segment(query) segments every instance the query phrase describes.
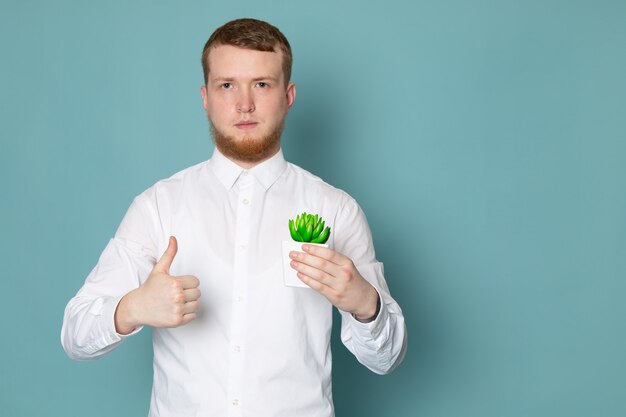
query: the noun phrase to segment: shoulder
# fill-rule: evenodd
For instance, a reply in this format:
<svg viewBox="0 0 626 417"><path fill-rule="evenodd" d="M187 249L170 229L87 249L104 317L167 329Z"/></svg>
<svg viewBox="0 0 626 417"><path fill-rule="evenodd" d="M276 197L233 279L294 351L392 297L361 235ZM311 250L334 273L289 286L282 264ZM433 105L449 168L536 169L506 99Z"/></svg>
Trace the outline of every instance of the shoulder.
<svg viewBox="0 0 626 417"><path fill-rule="evenodd" d="M341 207L346 204L356 204L356 201L347 192L328 183L318 176L299 166L292 163L288 163L286 181L292 186L304 191L309 194L315 194L321 197L331 199L337 201Z"/></svg>
<svg viewBox="0 0 626 417"><path fill-rule="evenodd" d="M203 161L177 172L169 177L160 180L155 183L136 197L135 200L144 201L151 201L157 204L159 201L168 200L174 198L178 198L190 188L195 187L202 182L207 180L208 171L208 161Z"/></svg>
<svg viewBox="0 0 626 417"><path fill-rule="evenodd" d="M327 208L337 216L341 217L345 215L349 216L360 211L361 209L357 201L347 192L330 184L318 176L299 166L288 162L287 173L285 180L290 192L299 195L299 201L305 201L309 205L319 205Z"/></svg>

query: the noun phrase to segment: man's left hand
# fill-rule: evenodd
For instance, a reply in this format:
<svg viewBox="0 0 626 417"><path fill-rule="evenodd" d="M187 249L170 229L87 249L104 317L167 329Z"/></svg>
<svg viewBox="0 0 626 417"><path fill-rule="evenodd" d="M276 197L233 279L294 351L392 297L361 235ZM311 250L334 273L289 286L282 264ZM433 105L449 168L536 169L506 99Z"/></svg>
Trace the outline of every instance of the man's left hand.
<svg viewBox="0 0 626 417"><path fill-rule="evenodd" d="M299 278L310 287L324 296L335 306L341 310L355 315L358 320L363 321L369 320L376 314L378 294L374 287L360 275L351 259L329 248L313 245L303 244L304 253L295 251L290 252L291 262L291 267L296 270Z"/></svg>

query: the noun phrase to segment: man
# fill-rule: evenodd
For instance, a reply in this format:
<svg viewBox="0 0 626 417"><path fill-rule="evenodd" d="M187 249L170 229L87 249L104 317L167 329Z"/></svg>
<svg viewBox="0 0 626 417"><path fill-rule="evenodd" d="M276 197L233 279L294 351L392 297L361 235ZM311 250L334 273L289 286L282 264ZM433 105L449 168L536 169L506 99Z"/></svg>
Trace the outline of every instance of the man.
<svg viewBox="0 0 626 417"><path fill-rule="evenodd" d="M217 29L207 41L202 56L205 83L201 88L202 100L216 145L212 158L159 182L135 198L119 228L83 286L66 308L62 333L63 348L73 359L92 359L105 355L144 326L153 326L154 376L150 416L333 416L330 340L333 304L342 314L341 340L360 362L378 374L389 373L402 359L406 345L406 331L401 310L389 293L380 263L376 261L369 228L361 209L351 197L284 159L279 145L284 121L296 97L296 87L290 80L292 55L288 41L276 27L254 19L237 19ZM303 212L320 214L331 228L328 248L304 244L301 251L291 252L291 266L309 289L284 285L280 242L290 239L288 220Z"/></svg>

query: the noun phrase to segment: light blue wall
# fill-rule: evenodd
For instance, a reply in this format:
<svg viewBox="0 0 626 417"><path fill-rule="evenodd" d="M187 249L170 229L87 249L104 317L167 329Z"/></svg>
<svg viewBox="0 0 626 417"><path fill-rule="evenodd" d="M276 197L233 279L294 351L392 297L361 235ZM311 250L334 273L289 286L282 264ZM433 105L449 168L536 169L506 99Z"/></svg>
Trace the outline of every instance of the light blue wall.
<svg viewBox="0 0 626 417"><path fill-rule="evenodd" d="M0 414L8 416L146 416L151 384L150 334L147 330L98 362L78 363L66 359L58 340L65 303L80 287L134 197L157 180L208 157L212 149L198 91L202 81L199 56L206 38L216 26L235 17L250 16L269 20L283 30L294 47L298 99L289 118L283 146L287 157L355 196L369 216L379 258L385 263L389 286L406 313L411 345L402 368L383 378L362 369L339 343L334 343L336 408L339 417L417 416L438 417L577 417L626 415L626 72L626 1L424 1L234 1L1 1L0 6L0 240L1 274Z"/></svg>

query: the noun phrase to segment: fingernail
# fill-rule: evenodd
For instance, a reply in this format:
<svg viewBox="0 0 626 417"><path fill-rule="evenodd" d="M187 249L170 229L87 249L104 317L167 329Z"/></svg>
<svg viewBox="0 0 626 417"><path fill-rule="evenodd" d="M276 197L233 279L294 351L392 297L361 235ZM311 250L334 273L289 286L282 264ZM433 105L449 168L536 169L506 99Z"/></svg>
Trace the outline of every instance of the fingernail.
<svg viewBox="0 0 626 417"><path fill-rule="evenodd" d="M304 251L308 252L310 249L310 245L303 245L302 247Z"/></svg>
<svg viewBox="0 0 626 417"><path fill-rule="evenodd" d="M298 257L298 253L294 251L290 252L289 256L293 259L297 259Z"/></svg>

